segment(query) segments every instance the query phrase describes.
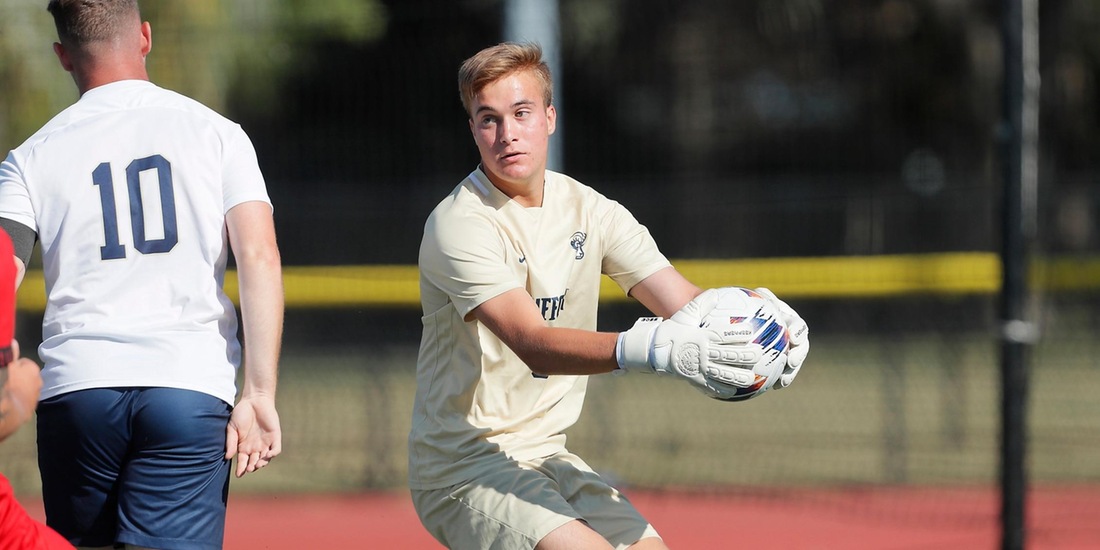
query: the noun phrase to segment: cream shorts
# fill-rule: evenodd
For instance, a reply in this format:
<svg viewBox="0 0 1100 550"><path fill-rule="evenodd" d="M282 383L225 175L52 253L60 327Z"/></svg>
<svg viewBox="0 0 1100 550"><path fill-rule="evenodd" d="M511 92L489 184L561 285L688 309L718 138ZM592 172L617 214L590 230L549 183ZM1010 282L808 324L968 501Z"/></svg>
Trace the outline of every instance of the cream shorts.
<svg viewBox="0 0 1100 550"><path fill-rule="evenodd" d="M463 484L441 489L412 491L412 501L422 523L435 538L449 548L465 550L486 549L531 549L550 532L574 519L584 521L617 548L625 548L644 538L660 536L621 493L609 485L580 458L570 453L560 453L549 458L519 463Z"/></svg>

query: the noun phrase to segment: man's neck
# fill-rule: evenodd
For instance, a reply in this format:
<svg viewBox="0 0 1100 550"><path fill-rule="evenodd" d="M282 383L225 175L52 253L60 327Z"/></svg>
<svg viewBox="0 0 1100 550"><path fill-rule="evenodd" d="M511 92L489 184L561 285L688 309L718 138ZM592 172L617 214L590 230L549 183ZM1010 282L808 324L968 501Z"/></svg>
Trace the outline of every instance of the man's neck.
<svg viewBox="0 0 1100 550"><path fill-rule="evenodd" d="M144 64L128 63L101 62L91 64L74 74L74 79L81 95L92 89L108 84L124 80L143 80L148 81L149 77Z"/></svg>
<svg viewBox="0 0 1100 550"><path fill-rule="evenodd" d="M512 182L506 181L487 170L482 167L484 172L489 179L491 184L511 199L520 205L526 208L542 206L545 186L545 172L542 172L542 179L537 179L533 178L528 182Z"/></svg>

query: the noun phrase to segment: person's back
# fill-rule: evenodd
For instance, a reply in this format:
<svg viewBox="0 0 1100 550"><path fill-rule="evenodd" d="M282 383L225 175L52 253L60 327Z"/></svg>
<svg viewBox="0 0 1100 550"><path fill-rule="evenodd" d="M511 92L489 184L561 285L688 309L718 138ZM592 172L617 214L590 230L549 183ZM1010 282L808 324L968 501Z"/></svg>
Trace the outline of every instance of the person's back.
<svg viewBox="0 0 1100 550"><path fill-rule="evenodd" d="M237 456L237 477L264 467L281 451L281 429L274 404L283 314L281 269L271 205L252 144L240 127L196 102L150 84L144 63L152 45L151 25L142 21L136 0L50 0L59 40L53 47L63 68L71 74L82 97L5 158L0 168L0 226L13 236L16 267L21 277L37 239L41 246L47 301L40 354L45 364L37 420L39 465L47 524L76 546L221 547L232 459ZM237 339L237 310L222 288L230 250L235 260L246 351ZM243 362L242 390L235 404L237 367Z"/></svg>
<svg viewBox="0 0 1100 550"><path fill-rule="evenodd" d="M141 80L126 80L94 88L12 153L2 170L19 170L18 184L0 186L1 216L35 229L39 237L48 298L40 353L44 363L44 399L65 391L120 385L177 387L212 393L231 403L235 393L233 368L240 358L233 302L221 291L228 251L224 213L240 199L268 200L252 148L241 128L194 101Z"/></svg>

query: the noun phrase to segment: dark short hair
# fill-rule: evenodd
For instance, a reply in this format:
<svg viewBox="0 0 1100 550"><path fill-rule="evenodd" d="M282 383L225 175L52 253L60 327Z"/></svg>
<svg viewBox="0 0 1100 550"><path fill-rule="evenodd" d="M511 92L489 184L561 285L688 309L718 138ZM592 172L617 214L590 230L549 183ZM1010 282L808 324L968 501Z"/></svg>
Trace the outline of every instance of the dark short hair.
<svg viewBox="0 0 1100 550"><path fill-rule="evenodd" d="M137 0L50 0L47 9L53 16L57 30L59 40L67 47L80 48L89 44L114 37L123 24L132 19L135 15L140 19L140 12Z"/></svg>

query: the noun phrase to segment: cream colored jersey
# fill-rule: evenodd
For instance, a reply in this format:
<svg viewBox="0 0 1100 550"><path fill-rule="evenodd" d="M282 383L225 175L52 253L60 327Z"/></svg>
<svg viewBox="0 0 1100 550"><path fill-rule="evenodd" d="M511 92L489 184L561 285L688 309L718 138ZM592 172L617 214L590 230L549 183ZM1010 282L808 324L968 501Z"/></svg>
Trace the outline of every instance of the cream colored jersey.
<svg viewBox="0 0 1100 550"><path fill-rule="evenodd" d="M529 460L565 450L565 430L575 423L581 410L587 383L587 376L537 376L489 330L469 314L482 303L511 289L523 289L529 293L549 326L595 330L601 274L606 274L626 292L651 274L670 265L646 229L624 207L566 175L547 171L543 207L523 208L492 185L483 171L475 170L435 209L427 219L419 259L423 331L417 367L417 387L409 443L409 484L413 490L442 488L470 480L514 460Z"/></svg>

